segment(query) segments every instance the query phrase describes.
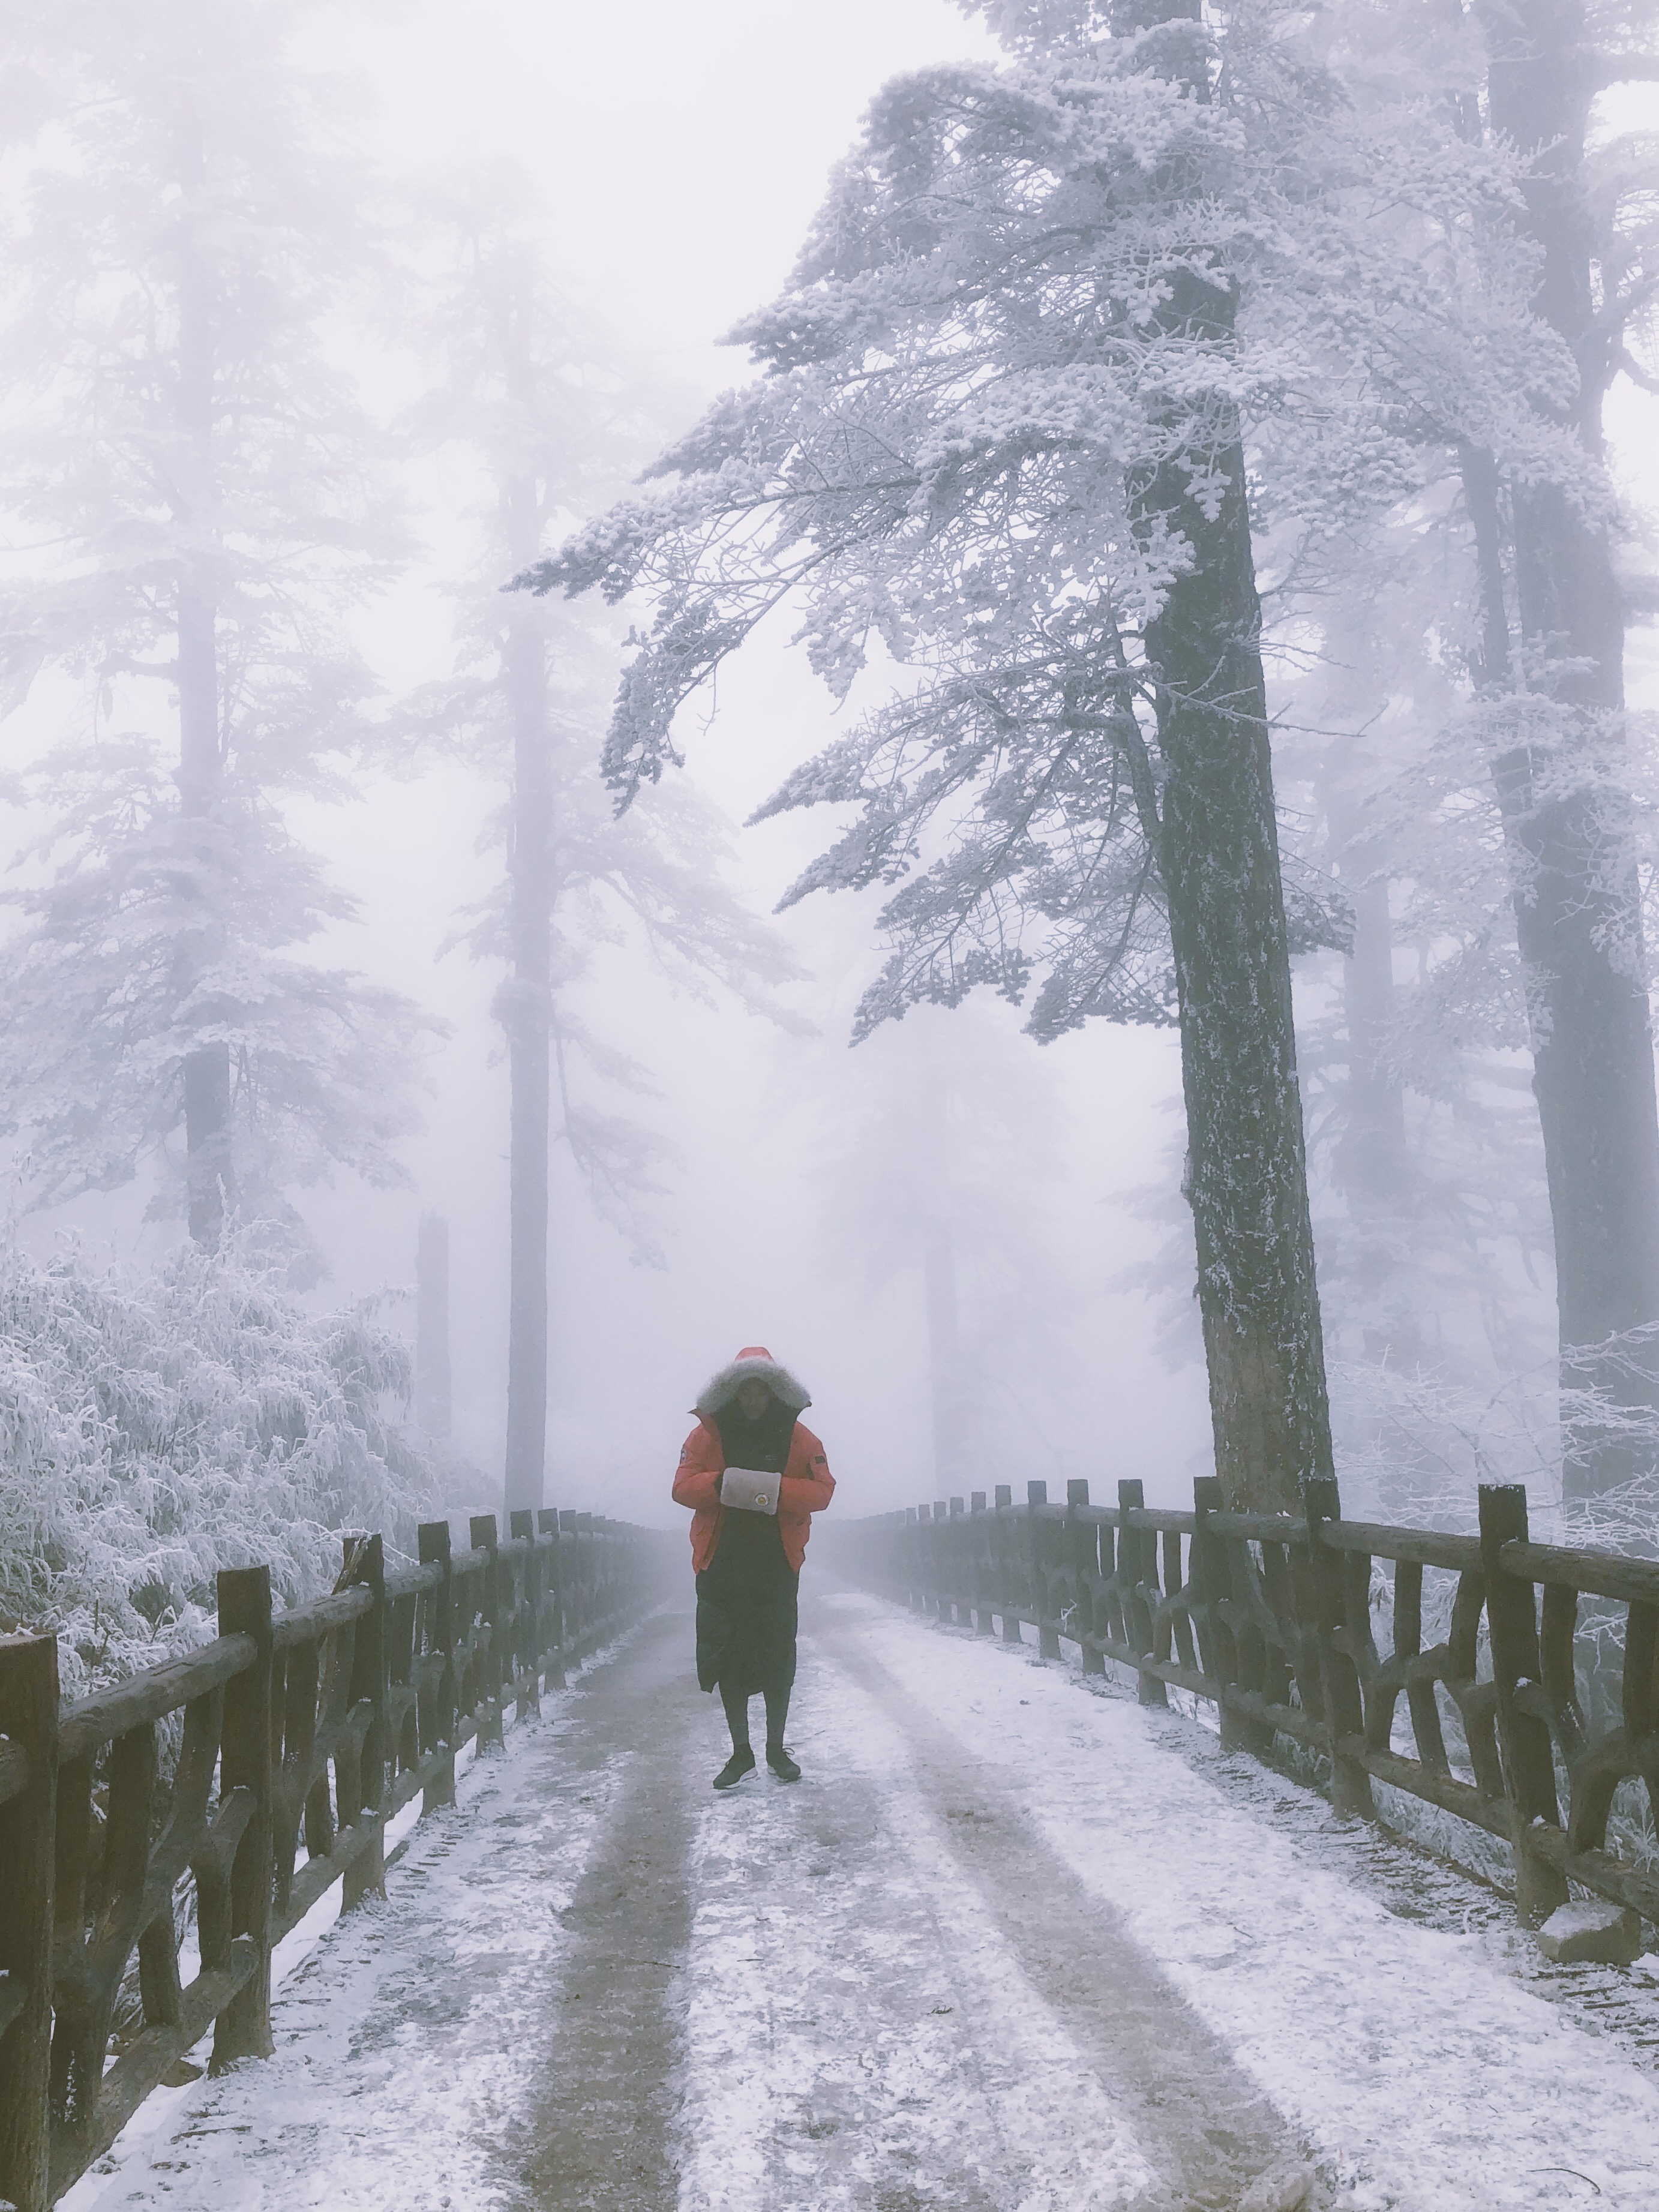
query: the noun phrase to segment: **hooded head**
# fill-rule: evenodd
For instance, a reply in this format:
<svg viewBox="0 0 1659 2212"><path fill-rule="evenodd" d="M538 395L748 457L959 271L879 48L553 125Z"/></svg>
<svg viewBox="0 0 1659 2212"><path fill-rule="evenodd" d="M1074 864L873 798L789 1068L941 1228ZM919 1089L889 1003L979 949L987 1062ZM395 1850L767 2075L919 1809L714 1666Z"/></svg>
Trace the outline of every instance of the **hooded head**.
<svg viewBox="0 0 1659 2212"><path fill-rule="evenodd" d="M753 1380L763 1382L779 1403L797 1414L812 1403L809 1394L788 1370L775 1360L766 1346L752 1346L741 1349L732 1362L717 1372L697 1396L694 1409L700 1416L711 1417L730 1403L744 1383Z"/></svg>

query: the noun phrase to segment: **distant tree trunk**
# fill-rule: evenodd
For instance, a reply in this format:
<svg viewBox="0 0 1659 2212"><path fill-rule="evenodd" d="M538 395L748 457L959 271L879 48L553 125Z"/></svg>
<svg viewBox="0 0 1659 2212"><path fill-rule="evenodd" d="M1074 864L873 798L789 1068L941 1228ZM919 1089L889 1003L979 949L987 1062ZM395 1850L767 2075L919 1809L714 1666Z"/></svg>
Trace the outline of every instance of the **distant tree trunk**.
<svg viewBox="0 0 1659 2212"><path fill-rule="evenodd" d="M1343 1000L1347 1050L1346 1127L1340 1150L1340 1166L1344 1186L1362 1201L1397 1212L1409 1200L1409 1165L1403 1089L1386 1065L1386 1048L1394 1012L1393 945L1388 881L1380 878L1358 884L1351 893L1354 925L1352 951L1343 961Z"/></svg>
<svg viewBox="0 0 1659 2212"><path fill-rule="evenodd" d="M1208 482L1226 486L1212 513L1199 503L1189 468L1165 461L1135 489L1140 526L1179 532L1193 554L1145 635L1165 773L1158 842L1175 957L1188 1146L1187 1188L1193 1211L1217 1468L1229 1504L1243 1510L1298 1510L1303 1480L1332 1474L1332 1449L1294 1038L1288 934L1285 915L1243 453L1237 422L1215 396L1209 400ZM1159 327L1222 353L1231 349L1237 314L1234 295L1190 271L1176 271ZM1211 97L1199 0L1139 1L1128 10L1136 24L1181 26L1158 50L1157 68L1186 81L1197 99ZM1192 437L1191 427L1172 413L1170 428Z"/></svg>
<svg viewBox="0 0 1659 2212"><path fill-rule="evenodd" d="M1653 1466L1650 1419L1659 1410L1659 1347L1609 1346L1609 1339L1659 1322L1659 1124L1640 902L1629 846L1630 809L1620 795L1574 777L1550 749L1519 744L1495 763L1494 779L1515 864L1516 934L1527 977L1534 1072L1553 1224L1563 1386L1598 1390L1638 1423L1637 1438L1593 1419L1567 1424L1564 1480L1568 1498L1594 1496ZM1503 558L1504 498L1488 454L1465 453L1465 481L1480 552L1486 617L1483 681L1487 689L1535 688L1581 721L1586 750L1617 744L1623 708L1624 616L1605 526L1582 515L1560 485L1516 483L1509 489L1516 654ZM1584 141L1595 92L1589 31L1579 0L1511 0L1486 9L1491 125L1535 157L1525 191L1528 227L1543 257L1535 307L1574 351L1581 383L1572 422L1589 455L1601 453L1601 410L1618 342L1600 315L1593 283L1594 229L1584 172Z"/></svg>
<svg viewBox="0 0 1659 2212"><path fill-rule="evenodd" d="M176 611L180 808L185 818L210 824L220 812L222 769L215 599L210 556L200 551L180 562ZM206 534L213 506L214 341L210 287L185 216L179 254L177 412L182 452L176 500L178 522ZM236 1197L231 1146L231 1073L229 1045L219 1042L185 1052L183 1066L188 1225L192 1240L207 1249L215 1246ZM183 886L185 896L202 902L203 913L194 954L185 946L174 982L181 1002L200 990L200 953L211 934L210 884L199 878ZM204 179L200 132L187 123L180 131L179 179L186 204ZM212 839L205 836L195 848L203 878L213 877L218 863Z"/></svg>
<svg viewBox="0 0 1659 2212"><path fill-rule="evenodd" d="M427 1437L447 1442L452 1433L452 1382L449 1322L449 1239L447 1221L429 1212L422 1216L417 1238L416 1292L416 1411L418 1425Z"/></svg>
<svg viewBox="0 0 1659 2212"><path fill-rule="evenodd" d="M1351 893L1354 925L1352 951L1344 959L1343 996L1348 1075L1344 1100L1346 1125L1335 1153L1336 1176L1346 1199L1356 1243L1355 1288L1371 1310L1364 1331L1363 1349L1369 1358L1414 1366L1422 1356L1424 1317L1391 1285L1401 1222L1413 1203L1403 1089L1387 1065L1386 1049L1394 1010L1393 943L1388 882L1382 878L1360 883Z"/></svg>
<svg viewBox="0 0 1659 2212"><path fill-rule="evenodd" d="M547 1420L550 1000L550 939L552 899L552 788L544 641L536 611L514 601L509 612L503 659L514 733L510 916L512 972L500 1004L507 1034L511 1101L510 1170L510 1291L506 1493L507 1510L537 1508L543 1503ZM534 486L516 482L507 493L516 559L526 562L538 549Z"/></svg>

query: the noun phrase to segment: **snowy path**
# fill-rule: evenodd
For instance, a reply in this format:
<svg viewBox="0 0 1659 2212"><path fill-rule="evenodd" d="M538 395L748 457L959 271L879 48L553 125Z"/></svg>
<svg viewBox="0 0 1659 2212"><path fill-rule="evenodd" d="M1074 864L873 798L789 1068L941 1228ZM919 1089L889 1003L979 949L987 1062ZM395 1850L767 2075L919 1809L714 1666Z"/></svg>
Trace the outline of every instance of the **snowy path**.
<svg viewBox="0 0 1659 2212"><path fill-rule="evenodd" d="M1354 1872L1315 1802L1288 1820L1263 1817L1261 1771L1182 1753L1173 1722L995 1647L927 1628L866 1599L821 1595L805 1608L794 1740L807 1779L788 1790L762 1773L722 1799L707 1787L720 1752L718 1709L688 1681L689 1617L659 1617L481 1766L460 1803L417 1829L388 1899L336 1927L278 1996L276 2058L188 2092L181 2117L77 2195L76 2212L1235 2212L1280 2201L1259 2177L1317 2167L1310 2204L1416 2212L1659 2203L1659 2087L1624 2051L1519 1984L1490 1939L1412 1924Z"/></svg>

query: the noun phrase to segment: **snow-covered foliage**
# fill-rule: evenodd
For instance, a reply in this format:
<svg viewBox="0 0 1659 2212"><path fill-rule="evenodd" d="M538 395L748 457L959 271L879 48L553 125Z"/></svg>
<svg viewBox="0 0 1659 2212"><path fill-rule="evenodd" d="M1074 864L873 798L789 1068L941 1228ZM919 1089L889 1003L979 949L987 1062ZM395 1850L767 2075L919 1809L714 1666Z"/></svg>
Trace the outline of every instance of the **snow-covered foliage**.
<svg viewBox="0 0 1659 2212"><path fill-rule="evenodd" d="M279 1607L329 1588L339 1566L338 1530L379 1529L392 1547L410 1553L430 1484L428 1467L397 1422L411 1383L406 1349L365 1310L315 1315L298 1305L266 1267L230 1239L214 1255L187 1245L152 1273L100 1267L73 1244L43 1265L11 1244L0 1256L0 1625L56 1631L65 1694L76 1696L214 1634L214 1577L218 1568L267 1563Z"/></svg>
<svg viewBox="0 0 1659 2212"><path fill-rule="evenodd" d="M815 666L843 695L878 640L915 680L784 785L763 813L823 803L856 807L858 817L791 892L882 884L893 960L861 1011L863 1027L921 1000L953 1004L976 984L1024 1000L1040 970L1031 1026L1046 1036L1090 1017L1168 1021L1174 983L1150 828L1163 781L1142 635L1191 554L1179 533L1137 521L1137 489L1160 470L1182 472L1202 496L1224 417L1274 460L1263 496L1309 562L1419 481L1422 441L1474 434L1539 475L1577 465L1531 399L1565 389L1572 364L1528 310L1525 255L1481 256L1514 191L1509 167L1415 105L1380 116L1354 109L1287 11L1250 6L1211 32L1184 20L1115 35L1091 7L991 10L1015 40L1005 66L932 70L885 88L780 301L739 328L765 375L724 400L657 467L673 488L628 500L532 575L538 589L651 590L659 612L620 691L606 763L624 799L673 761L675 712L773 606L792 598ZM1168 303L1194 276L1237 302L1237 333L1223 343L1170 317ZM1293 883L1288 899L1294 940L1341 942L1341 916Z"/></svg>
<svg viewBox="0 0 1659 2212"><path fill-rule="evenodd" d="M37 1203L157 1174L157 1212L179 1208L186 1124L192 1153L212 1148L223 1193L210 1211L282 1218L284 1191L344 1165L382 1182L398 1176L391 1146L410 1122L410 1078L424 1024L406 1001L304 950L356 910L294 835L289 803L346 797L345 764L363 736L374 680L346 633L344 616L391 576L405 550L398 510L358 395L330 356L351 291L365 283L367 180L338 142L336 88L292 63L295 15L246 0L71 0L40 15L33 58L50 124L31 157L0 295L10 403L0 456L0 496L14 523L0 577L0 710L37 696L46 741L23 766L22 793L35 811L0 1026L0 1115L26 1135Z"/></svg>

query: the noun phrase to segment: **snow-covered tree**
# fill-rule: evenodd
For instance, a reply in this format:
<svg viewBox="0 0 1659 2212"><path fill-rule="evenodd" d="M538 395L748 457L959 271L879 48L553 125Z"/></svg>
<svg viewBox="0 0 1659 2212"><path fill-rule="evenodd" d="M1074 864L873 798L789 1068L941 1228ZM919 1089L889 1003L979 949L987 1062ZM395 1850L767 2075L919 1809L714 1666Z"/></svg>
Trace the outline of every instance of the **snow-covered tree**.
<svg viewBox="0 0 1659 2212"><path fill-rule="evenodd" d="M1656 72L1644 14L1624 4L1590 10L1578 0L1507 0L1477 9L1486 45L1486 119L1526 157L1518 231L1534 252L1537 311L1568 348L1577 374L1544 404L1583 448L1580 479L1535 481L1471 440L1462 452L1463 488L1478 549L1483 618L1473 671L1488 727L1486 750L1510 860L1515 923L1524 967L1537 1097L1549 1178L1564 1386L1608 1397L1641 1421L1594 1419L1571 1438L1565 1462L1568 1490L1583 1495L1617 1486L1653 1460L1652 1431L1659 1411L1659 1352L1630 1358L1631 1332L1647 1331L1659 1346L1659 1138L1648 975L1626 753L1625 589L1615 564L1619 512L1606 477L1602 414L1607 391L1622 369L1653 388L1655 370L1637 357L1659 295L1659 152L1633 138L1592 150L1594 102L1607 85Z"/></svg>
<svg viewBox="0 0 1659 2212"><path fill-rule="evenodd" d="M711 811L681 793L617 820L605 793L596 755L619 643L602 623L500 588L547 540L614 493L642 438L637 404L605 363L616 355L550 276L539 241L532 196L523 177L506 168L474 173L444 193L434 212L447 245L447 268L423 321L438 376L416 418L422 440L468 451L480 472L477 568L456 590L457 672L409 702L406 723L416 741L458 746L507 794L489 835L507 858L504 883L465 926L472 951L507 968L495 1005L507 1036L511 1091L511 1263L507 1470L509 1507L540 1504L545 1448L550 1145L562 1139L599 1209L644 1261L659 1257L648 1208L672 1146L606 1096L650 1093L650 1073L592 1012L585 984L601 946L623 939L642 945L672 985L706 996L715 988L779 1018L771 992L795 972L775 933L748 915L722 882L726 836Z"/></svg>
<svg viewBox="0 0 1659 2212"><path fill-rule="evenodd" d="M741 330L764 372L658 464L677 486L626 503L531 576L538 589L653 590L657 624L623 679L606 765L624 801L672 761L674 712L772 606L796 595L816 667L844 693L877 638L915 678L844 740L789 779L767 809L850 802L860 817L793 891L885 884L892 957L859 1026L986 985L1030 1004L1039 1037L1091 1017L1180 1023L1193 1205L1218 1469L1232 1498L1280 1506L1331 1463L1291 1012L1290 947L1340 933L1306 886L1281 886L1244 456L1275 422L1295 424L1271 498L1326 538L1394 498L1413 474L1416 419L1455 406L1502 446L1548 466L1551 444L1523 398L1552 361L1547 338L1504 298L1487 310L1487 373L1474 393L1443 374L1462 306L1462 230L1435 267L1379 215L1430 197L1490 226L1506 202L1503 168L1427 116L1404 112L1382 129L1350 112L1286 12L1251 6L1211 24L1195 6L1107 13L1076 0L985 9L1010 52L1004 66L934 69L882 93L781 300Z"/></svg>
<svg viewBox="0 0 1659 2212"><path fill-rule="evenodd" d="M33 695L47 741L23 788L47 824L34 841L0 1017L0 1096L8 1123L25 1133L37 1203L117 1185L154 1165L159 1211L183 1202L193 1237L211 1244L227 1215L283 1216L285 1192L343 1166L379 1182L398 1176L392 1144L411 1119L410 1078L422 1026L410 1006L305 949L354 909L289 827L290 799L343 796L343 763L361 736L372 680L342 627L345 612L386 581L403 551L400 526L378 468L375 439L324 337L361 278L366 180L337 140L328 88L289 58L295 16L252 0L67 0L42 18L34 58L56 106L25 179L3 284L4 356L13 392L0 483L13 548L0 568L0 703L15 708Z"/></svg>
<svg viewBox="0 0 1659 2212"><path fill-rule="evenodd" d="M1531 1291L1511 1261L1531 1247L1539 1170L1545 1170L1565 1401L1565 1479L1570 1493L1618 1484L1655 1459L1659 1166L1640 872L1653 848L1645 744L1622 712L1622 658L1629 536L1603 465L1601 401L1620 365L1647 376L1632 349L1651 313L1655 160L1639 140L1595 144L1594 103L1601 88L1653 70L1629 10L1536 3L1440 13L1358 1L1328 19L1325 35L1357 112L1377 118L1407 100L1432 109L1457 142L1508 161L1513 187L1478 216L1473 256L1431 191L1410 194L1385 217L1428 269L1462 263L1464 303L1449 334L1442 404L1418 411L1414 467L1360 540L1327 545L1298 649L1326 665L1316 681L1293 686L1287 719L1317 734L1297 748L1323 823L1325 857L1356 885L1357 952L1346 979L1345 1096L1322 1103L1372 1122L1346 1128L1338 1150L1411 1192L1409 1224L1384 1193L1346 1193L1346 1218L1369 1205L1377 1229L1365 1297L1376 1322L1382 1283L1400 1313L1479 1303L1500 1370L1535 1369ZM1528 308L1544 340L1517 391L1553 451L1480 427L1493 308L1506 291ZM1516 1071L1493 1056L1528 1053L1542 1152L1503 1096ZM1391 993L1387 964L1409 943L1419 970L1409 994ZM1398 1144L1409 1092L1415 1131L1432 1150L1407 1162ZM1511 1265L1503 1293L1487 1273L1498 1220ZM1431 1258L1442 1288L1425 1310L1421 1269ZM1346 1261L1321 1246L1328 1290ZM1464 1267L1448 1248L1468 1235Z"/></svg>

